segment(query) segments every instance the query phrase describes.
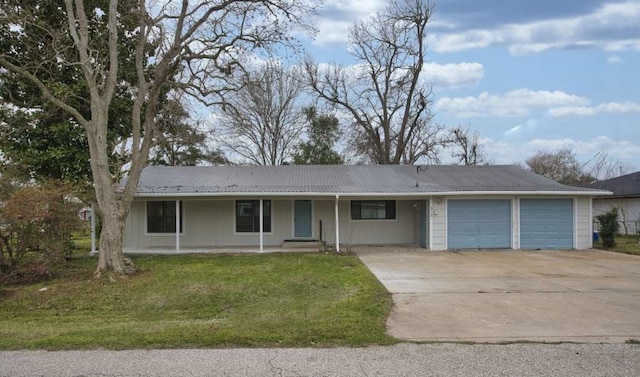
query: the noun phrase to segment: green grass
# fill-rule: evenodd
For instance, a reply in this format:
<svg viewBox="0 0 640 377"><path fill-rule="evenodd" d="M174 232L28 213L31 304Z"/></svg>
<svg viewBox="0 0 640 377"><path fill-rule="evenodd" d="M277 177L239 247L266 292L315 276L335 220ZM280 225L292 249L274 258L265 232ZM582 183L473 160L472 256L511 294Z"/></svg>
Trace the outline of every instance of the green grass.
<svg viewBox="0 0 640 377"><path fill-rule="evenodd" d="M356 257L319 254L279 254L148 256L134 258L140 272L135 276L113 282L91 278L97 260L89 257L75 258L66 264L61 276L52 281L30 285L0 287L0 349L110 349L247 346L254 347L295 346L360 346L372 344L390 344L396 341L385 333L385 322L391 307L391 298L384 288Z"/></svg>
<svg viewBox="0 0 640 377"><path fill-rule="evenodd" d="M74 247L77 249L86 253L90 252L91 248L91 237L90 233L84 233L78 234L73 237Z"/></svg>
<svg viewBox="0 0 640 377"><path fill-rule="evenodd" d="M640 245L639 240L637 236L625 236L619 235L615 237L616 247L604 249L602 246L602 242L594 242L594 248L612 251L636 255L640 255Z"/></svg>

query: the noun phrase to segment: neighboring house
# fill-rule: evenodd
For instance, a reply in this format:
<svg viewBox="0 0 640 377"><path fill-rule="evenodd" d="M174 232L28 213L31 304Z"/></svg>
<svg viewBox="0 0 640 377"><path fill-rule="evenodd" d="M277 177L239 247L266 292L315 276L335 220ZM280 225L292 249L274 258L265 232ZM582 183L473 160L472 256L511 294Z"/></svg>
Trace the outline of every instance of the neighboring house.
<svg viewBox="0 0 640 377"><path fill-rule="evenodd" d="M400 166L396 165L306 166L287 166L195 167L148 167L143 171L125 228L125 251L157 247L172 248L206 248L245 247L262 250L264 246L279 247L286 241L320 241L339 250L349 245L387 245L410 244L433 250L460 249L584 249L592 247L592 197L607 192L590 189L565 186L514 166Z"/></svg>
<svg viewBox="0 0 640 377"><path fill-rule="evenodd" d="M594 216L607 212L613 207L617 207L619 211L620 234L637 234L640 220L640 171L610 179L596 182L590 185L590 188L606 190L614 194L609 196L598 196L594 197L593 205Z"/></svg>

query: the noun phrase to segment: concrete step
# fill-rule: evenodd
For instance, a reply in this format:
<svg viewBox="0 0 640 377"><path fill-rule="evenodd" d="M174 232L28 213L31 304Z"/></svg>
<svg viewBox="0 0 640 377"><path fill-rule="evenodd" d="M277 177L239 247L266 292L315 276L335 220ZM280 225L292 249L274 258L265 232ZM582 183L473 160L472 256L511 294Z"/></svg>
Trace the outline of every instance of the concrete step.
<svg viewBox="0 0 640 377"><path fill-rule="evenodd" d="M304 239L292 239L290 240L285 240L281 243L282 248L318 248L321 246L321 242L318 240L312 239L308 240Z"/></svg>

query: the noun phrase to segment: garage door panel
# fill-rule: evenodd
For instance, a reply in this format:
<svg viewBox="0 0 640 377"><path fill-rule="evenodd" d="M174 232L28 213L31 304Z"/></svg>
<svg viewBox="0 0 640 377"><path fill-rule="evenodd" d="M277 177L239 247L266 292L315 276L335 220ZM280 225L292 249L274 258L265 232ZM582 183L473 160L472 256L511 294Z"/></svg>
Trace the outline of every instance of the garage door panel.
<svg viewBox="0 0 640 377"><path fill-rule="evenodd" d="M456 249L483 248L511 248L511 200L493 199L479 200L448 200L447 232L449 248Z"/></svg>
<svg viewBox="0 0 640 377"><path fill-rule="evenodd" d="M574 217L573 204L573 199L520 199L520 247L523 249L568 249L573 248Z"/></svg>

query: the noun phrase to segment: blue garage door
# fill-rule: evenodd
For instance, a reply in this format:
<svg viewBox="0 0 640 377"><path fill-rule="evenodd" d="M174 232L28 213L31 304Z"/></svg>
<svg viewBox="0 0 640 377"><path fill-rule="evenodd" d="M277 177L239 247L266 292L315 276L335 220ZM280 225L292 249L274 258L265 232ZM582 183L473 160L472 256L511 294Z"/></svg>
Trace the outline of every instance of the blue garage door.
<svg viewBox="0 0 640 377"><path fill-rule="evenodd" d="M523 249L568 249L573 248L574 215L572 199L520 199L520 247Z"/></svg>
<svg viewBox="0 0 640 377"><path fill-rule="evenodd" d="M482 200L448 200L447 224L448 245L449 249L466 249L477 248L481 249L496 248L511 248L512 244L511 230L512 226L511 217L511 200L484 199Z"/></svg>

